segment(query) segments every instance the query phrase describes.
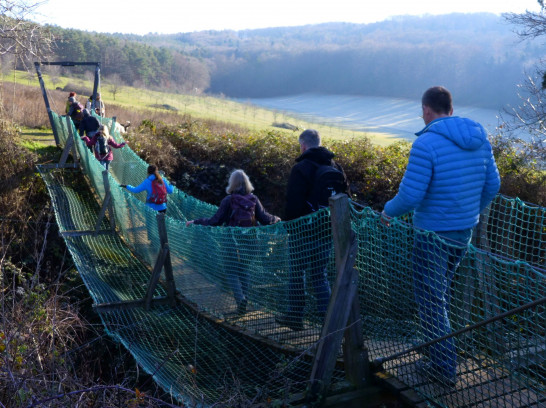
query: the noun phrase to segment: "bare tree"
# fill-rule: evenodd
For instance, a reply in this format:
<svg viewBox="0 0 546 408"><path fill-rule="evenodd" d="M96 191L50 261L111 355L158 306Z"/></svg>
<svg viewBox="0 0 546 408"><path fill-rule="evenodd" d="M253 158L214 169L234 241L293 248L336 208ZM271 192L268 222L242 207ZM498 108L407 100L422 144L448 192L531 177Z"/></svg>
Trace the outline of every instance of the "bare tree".
<svg viewBox="0 0 546 408"><path fill-rule="evenodd" d="M26 0L2 0L0 3L0 55L11 54L21 58L20 61L25 61L27 56L40 58L48 54L51 50L53 39L48 29L29 20L37 7L46 1Z"/></svg>
<svg viewBox="0 0 546 408"><path fill-rule="evenodd" d="M519 85L518 95L521 103L516 107L506 109L501 117L504 122L503 129L505 133L516 135L523 131L531 135L531 139L526 143L518 143L528 155L527 163L537 163L538 168L544 168L546 160L546 61L542 60L537 64L535 74L527 75L523 84ZM546 13L544 0L537 0L541 7L541 12L527 12L521 14L509 13L504 15L505 19L523 28L516 33L524 40L530 40L546 35Z"/></svg>
<svg viewBox="0 0 546 408"><path fill-rule="evenodd" d="M116 73L117 74L110 75L108 79L109 89L112 94L114 101L116 98L116 94L120 93L121 92L121 88L124 84L122 79L120 75Z"/></svg>
<svg viewBox="0 0 546 408"><path fill-rule="evenodd" d="M546 34L546 15L543 7L542 11L537 13L528 11L522 14L508 13L504 15L505 19L514 24L521 27L521 30L517 30L516 32L521 39L532 39Z"/></svg>

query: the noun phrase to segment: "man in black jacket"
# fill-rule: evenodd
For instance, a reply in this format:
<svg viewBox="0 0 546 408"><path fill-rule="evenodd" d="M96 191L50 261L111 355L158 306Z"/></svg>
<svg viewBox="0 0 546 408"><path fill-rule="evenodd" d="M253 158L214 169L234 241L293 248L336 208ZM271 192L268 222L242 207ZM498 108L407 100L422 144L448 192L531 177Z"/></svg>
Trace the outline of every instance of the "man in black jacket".
<svg viewBox="0 0 546 408"><path fill-rule="evenodd" d="M324 318L326 313L330 296L330 287L326 274L326 269L332 247L330 233L329 217L325 215L306 219L293 223L288 223L290 260L290 274L288 300L288 310L286 314L277 317L277 323L295 330L303 330L303 316L305 305L305 274L306 270L312 287L319 317ZM321 139L317 130L309 129L301 133L299 140L301 154L296 160L296 164L292 167L288 182L285 215L285 221L293 220L316 211L321 207L328 206L327 198L321 198L318 203L314 203L315 185L317 171L323 166L333 167L341 173L343 185L338 192L348 193L349 189L347 179L341 167L333 161L334 153L321 146Z"/></svg>
<svg viewBox="0 0 546 408"><path fill-rule="evenodd" d="M97 133L101 124L97 117L91 115L87 109L83 109L83 118L81 121L78 129L80 137L85 135L91 138Z"/></svg>

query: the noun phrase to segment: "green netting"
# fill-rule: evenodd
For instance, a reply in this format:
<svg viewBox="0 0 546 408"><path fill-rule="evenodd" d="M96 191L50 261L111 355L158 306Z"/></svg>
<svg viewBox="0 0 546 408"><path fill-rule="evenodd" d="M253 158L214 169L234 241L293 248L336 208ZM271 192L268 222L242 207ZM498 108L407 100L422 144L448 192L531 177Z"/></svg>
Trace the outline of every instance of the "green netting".
<svg viewBox="0 0 546 408"><path fill-rule="evenodd" d="M365 341L372 358L388 356L542 298L546 295L546 276L544 268L545 232L544 218L546 209L524 204L520 201L498 196L492 205L484 226L475 231L476 236L463 258L448 291L447 308L451 330L445 330L443 319L435 318L438 304L436 291L444 284L438 274L422 272L424 263L429 262L427 270L436 269L443 270L446 266L441 260L459 247L453 242L442 240L434 233L414 230L409 219L397 220L389 228L381 223L379 214L368 208L352 211L353 225L359 240L357 267L360 272L359 294ZM546 317L544 305L459 335L453 341L444 341L385 363L385 368L427 398L442 406L538 406L545 403ZM423 374L422 365L438 361L445 367L452 362L457 374L452 385L444 372L433 371L434 380ZM529 228L519 235L513 231L524 231L509 223L520 219L527 220ZM423 291L421 284L426 279L430 289ZM521 260L511 258L515 252Z"/></svg>
<svg viewBox="0 0 546 408"><path fill-rule="evenodd" d="M126 345L139 363L166 389L182 401L196 400L207 406L236 392L253 397L257 390L273 397L285 392L287 384L294 391L304 390L311 368L310 351L318 340L335 271L328 209L294 221L254 228L209 227L194 225L185 228L185 220L211 216L218 208L200 201L176 189L169 199L166 222L176 287L187 303L173 308L158 307L148 311L140 309L100 313L108 331ZM498 195L452 281L449 318L453 331L545 295L545 209ZM458 374L456 386L448 391L435 381L418 376L415 361L431 352L412 353L385 364L386 368L428 399L445 406L480 405L499 399L540 403L544 392L545 324L544 308L536 308L465 334L454 340ZM398 220L388 228L381 224L377 212L352 209L352 222L359 244L356 266L360 273L359 294L363 332L371 358L389 355L430 339L430 334L423 333L415 293L413 246L416 241L428 243L422 259L450 250L455 246L437 239L433 234L414 230L408 219ZM122 184L138 185L146 176L147 165L129 148L116 149L108 176L118 234L65 238L79 270L96 303L142 299L151 273L131 253L153 266L159 250L156 213L144 204L145 194L135 196L118 186ZM71 178L69 171L42 172L51 194L61 231L94 229L99 209L96 199ZM76 146L83 170L99 198L104 197L103 168L78 137ZM54 115L54 125L63 144L69 135L65 118ZM247 297L246 313L238 313L237 296ZM121 135L111 131L118 143ZM335 380L341 379L342 373L336 371ZM165 294L159 286L156 295Z"/></svg>

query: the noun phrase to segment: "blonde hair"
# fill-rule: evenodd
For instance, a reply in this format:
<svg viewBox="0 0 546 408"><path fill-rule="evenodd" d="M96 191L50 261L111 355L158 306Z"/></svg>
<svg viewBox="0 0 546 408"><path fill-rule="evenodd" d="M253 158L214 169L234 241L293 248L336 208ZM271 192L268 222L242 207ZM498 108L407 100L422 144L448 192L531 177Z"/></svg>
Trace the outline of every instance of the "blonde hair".
<svg viewBox="0 0 546 408"><path fill-rule="evenodd" d="M237 193L243 195L250 194L255 189L249 179L248 175L242 170L239 169L232 172L229 178L228 185L225 191L229 194Z"/></svg>
<svg viewBox="0 0 546 408"><path fill-rule="evenodd" d="M99 127L99 132L102 132L104 136L107 141L111 139L113 140L112 136L109 133L108 127L103 124L102 123Z"/></svg>

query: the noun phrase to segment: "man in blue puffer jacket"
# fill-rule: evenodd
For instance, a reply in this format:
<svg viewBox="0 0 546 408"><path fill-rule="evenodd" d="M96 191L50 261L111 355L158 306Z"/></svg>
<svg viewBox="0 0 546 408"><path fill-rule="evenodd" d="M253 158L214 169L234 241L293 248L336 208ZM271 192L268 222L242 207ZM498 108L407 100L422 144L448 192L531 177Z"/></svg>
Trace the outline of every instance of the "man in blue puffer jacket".
<svg viewBox="0 0 546 408"><path fill-rule="evenodd" d="M441 337L452 332L448 316L451 281L470 241L473 227L478 224L479 216L500 189L500 177L485 130L480 124L469 119L453 116L452 98L450 92L442 87L432 87L425 92L422 98L422 105L425 128L416 134L419 138L413 143L407 168L397 194L393 199L386 203L382 216L383 223L389 226L389 219L414 211L413 222L416 229L413 252L413 272L415 299L418 306L421 325L425 342ZM422 361L417 365L422 373L449 386L456 384L456 352L453 338L432 345L428 350L429 361ZM420 230L435 231L435 235Z"/></svg>

